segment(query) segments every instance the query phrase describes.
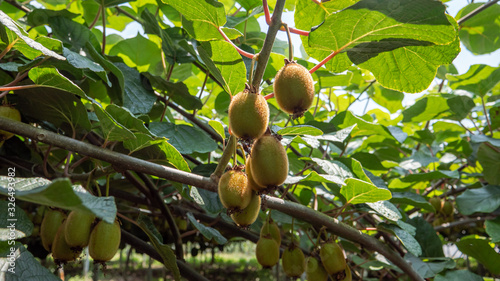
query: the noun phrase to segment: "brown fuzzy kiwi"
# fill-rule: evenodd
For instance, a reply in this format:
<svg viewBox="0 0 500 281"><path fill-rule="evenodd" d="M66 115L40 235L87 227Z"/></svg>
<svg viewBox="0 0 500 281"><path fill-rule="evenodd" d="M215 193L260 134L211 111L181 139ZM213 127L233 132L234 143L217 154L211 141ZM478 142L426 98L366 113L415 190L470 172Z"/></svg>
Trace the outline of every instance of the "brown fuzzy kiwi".
<svg viewBox="0 0 500 281"><path fill-rule="evenodd" d="M49 252L51 252L54 239L57 233L59 228L62 224L66 216L62 211L53 209L48 209L45 214L42 221L40 228L40 234L42 242L43 247Z"/></svg>
<svg viewBox="0 0 500 281"><path fill-rule="evenodd" d="M273 221L271 217L268 217L266 221L263 225L260 232L260 237L264 237L265 236L270 235L272 239L276 241L278 245L281 245L281 233L279 228L277 224Z"/></svg>
<svg viewBox="0 0 500 281"><path fill-rule="evenodd" d="M256 246L256 257L258 262L265 268L269 268L273 266L278 263L279 259L279 246L274 239L272 239L270 235L266 235L268 236L260 237Z"/></svg>
<svg viewBox="0 0 500 281"><path fill-rule="evenodd" d="M17 121L21 121L21 116L19 111L13 107L9 105L2 105L4 106L0 106L0 116ZM10 138L15 135L13 133L2 130L0 130L0 142L6 140Z"/></svg>
<svg viewBox="0 0 500 281"><path fill-rule="evenodd" d="M256 220L258 216L261 206L261 197L254 192L252 192L252 197L250 202L248 206L240 212L237 212L230 215L232 219L238 226L243 227L247 227L254 223Z"/></svg>
<svg viewBox="0 0 500 281"><path fill-rule="evenodd" d="M313 101L315 92L313 78L307 69L301 65L293 61L291 62L285 59L285 66L279 70L275 78L274 85L274 95L280 108L287 113L292 114L296 117L302 116L304 112L308 110Z"/></svg>
<svg viewBox="0 0 500 281"><path fill-rule="evenodd" d="M252 189L248 186L247 182L247 178L246 174L241 171L237 170L231 170L224 173L221 177L219 181L218 188L218 193L220 200L224 207L228 209L230 212L239 211L247 207L251 201L252 195Z"/></svg>
<svg viewBox="0 0 500 281"><path fill-rule="evenodd" d="M68 216L65 222L65 238L68 245L72 248L81 249L87 246L89 241L91 230L92 225L95 219L95 215L87 212L79 211L72 211Z"/></svg>
<svg viewBox="0 0 500 281"><path fill-rule="evenodd" d="M259 186L273 187L281 185L286 180L288 173L288 159L286 151L277 138L271 135L264 135L254 143L251 152L251 170L252 178Z"/></svg>
<svg viewBox="0 0 500 281"><path fill-rule="evenodd" d="M251 170L251 158L249 155L246 160L245 167L245 171L247 176L248 182L248 184L254 191L259 192L260 192L266 189L267 187L258 185L253 178L253 176Z"/></svg>
<svg viewBox="0 0 500 281"><path fill-rule="evenodd" d="M311 281L327 281L328 279L328 274L324 268L323 267L323 266L317 258L311 256L307 258L306 263L306 280Z"/></svg>
<svg viewBox="0 0 500 281"><path fill-rule="evenodd" d="M336 274L346 269L346 261L342 250L338 244L333 241L328 241L321 245L320 251L320 255L321 261L325 269L329 275Z"/></svg>
<svg viewBox="0 0 500 281"><path fill-rule="evenodd" d="M55 261L59 264L64 263L75 260L81 253L81 249L72 249L66 241L65 236L65 227L67 220L60 225L53 242L51 250L52 250L52 255Z"/></svg>
<svg viewBox="0 0 500 281"><path fill-rule="evenodd" d="M229 107L228 115L229 121L229 127L234 135L239 138L247 140L257 138L263 135L267 128L269 120L269 108L266 99L261 95L257 93L254 93L248 90L245 90L232 97Z"/></svg>
<svg viewBox="0 0 500 281"><path fill-rule="evenodd" d="M113 224L110 224L104 221L100 221L94 228L91 233L90 237L89 246L89 252L90 256L94 259L94 262L103 263L112 259L116 253L118 249L120 244L121 234L121 230L120 225L118 220L115 220Z"/></svg>
<svg viewBox="0 0 500 281"><path fill-rule="evenodd" d="M304 273L306 265L305 261L305 257L301 249L293 242L283 253L282 258L282 263L283 269L287 276L292 277L299 277Z"/></svg>

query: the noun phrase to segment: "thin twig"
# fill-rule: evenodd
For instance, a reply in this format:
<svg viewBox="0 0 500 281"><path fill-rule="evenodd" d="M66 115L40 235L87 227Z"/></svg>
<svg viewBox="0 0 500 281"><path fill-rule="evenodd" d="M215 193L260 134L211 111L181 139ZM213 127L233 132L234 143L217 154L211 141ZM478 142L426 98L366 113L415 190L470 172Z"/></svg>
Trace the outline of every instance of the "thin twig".
<svg viewBox="0 0 500 281"><path fill-rule="evenodd" d="M244 56L251 59L255 56L254 55L243 50L236 46L227 36L223 31L221 27L218 27L218 30L219 32L227 42L231 44L238 52L239 53Z"/></svg>
<svg viewBox="0 0 500 281"><path fill-rule="evenodd" d="M500 1L500 0L494 0L483 4L483 5L477 8L466 15L458 20L457 21L457 22L460 26L464 24L465 22L479 13L489 7L495 4Z"/></svg>
<svg viewBox="0 0 500 281"><path fill-rule="evenodd" d="M491 135L493 136L493 131L491 126L490 119L489 119L485 104L484 98L485 97L481 96L481 99L483 110L484 115L486 119L489 130Z"/></svg>

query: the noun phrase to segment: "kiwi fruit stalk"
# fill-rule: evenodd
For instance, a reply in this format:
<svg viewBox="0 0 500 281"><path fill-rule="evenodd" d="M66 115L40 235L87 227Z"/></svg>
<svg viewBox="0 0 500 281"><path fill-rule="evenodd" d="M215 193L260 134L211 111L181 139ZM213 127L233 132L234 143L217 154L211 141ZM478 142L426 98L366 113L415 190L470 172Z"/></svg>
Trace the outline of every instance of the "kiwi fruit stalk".
<svg viewBox="0 0 500 281"><path fill-rule="evenodd" d="M271 135L264 135L254 143L251 152L251 170L252 178L259 186L274 187L281 185L286 180L288 173L288 159L286 151L279 140L275 137Z"/></svg>
<svg viewBox="0 0 500 281"><path fill-rule="evenodd" d="M293 114L294 118L302 116L304 112L308 110L312 103L314 98L314 81L311 75L307 69L301 65L293 61L285 60L285 66L279 70L275 78L273 86L274 88L274 95L279 106L283 111L289 114Z"/></svg>
<svg viewBox="0 0 500 281"><path fill-rule="evenodd" d="M231 212L239 211L247 207L251 201L252 195L252 189L248 186L247 182L247 178L246 174L241 171L237 170L231 170L224 173L221 177L219 181L218 188L218 193L220 200L224 207L228 209Z"/></svg>
<svg viewBox="0 0 500 281"><path fill-rule="evenodd" d="M245 90L232 97L229 107L228 113L229 125L231 132L237 137L246 140L254 139L263 135L267 128L269 120L269 108L266 99L261 95L257 93L254 93L248 90Z"/></svg>

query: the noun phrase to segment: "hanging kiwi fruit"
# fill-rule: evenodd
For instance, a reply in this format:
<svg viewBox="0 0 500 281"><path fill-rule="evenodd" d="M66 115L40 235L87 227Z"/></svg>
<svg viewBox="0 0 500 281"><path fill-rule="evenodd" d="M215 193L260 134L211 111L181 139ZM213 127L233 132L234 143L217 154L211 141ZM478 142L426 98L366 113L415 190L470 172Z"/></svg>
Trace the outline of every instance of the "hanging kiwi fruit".
<svg viewBox="0 0 500 281"><path fill-rule="evenodd" d="M229 127L232 133L237 137L244 140L249 140L258 138L264 134L267 128L269 120L269 108L266 99L261 94L251 91L248 88L232 97L229 107L228 113Z"/></svg>
<svg viewBox="0 0 500 281"><path fill-rule="evenodd" d="M43 246L48 252L52 252L52 246L55 237L66 216L66 214L60 210L56 209L47 209L42 221L40 228L40 234Z"/></svg>
<svg viewBox="0 0 500 281"><path fill-rule="evenodd" d="M232 219L238 226L243 227L248 227L255 222L258 216L261 206L261 196L257 195L255 191L252 191L252 196L249 205L245 208L239 212L236 212L230 215Z"/></svg>
<svg viewBox="0 0 500 281"><path fill-rule="evenodd" d="M272 188L281 185L286 180L288 173L288 158L285 150L277 136L270 135L264 135L253 144L250 156L251 170L252 179L254 180L257 185Z"/></svg>
<svg viewBox="0 0 500 281"><path fill-rule="evenodd" d="M114 223L111 224L104 221L99 221L92 231L90 236L89 247L89 255L93 258L95 263L104 263L112 259L116 253L119 247L121 238L121 231L119 221L115 219Z"/></svg>
<svg viewBox="0 0 500 281"><path fill-rule="evenodd" d="M248 186L247 181L247 177L245 173L238 169L234 170L230 170L224 173L221 177L218 184L218 194L221 202L224 207L227 208L230 213L240 211L244 209L249 205L252 198L252 189Z"/></svg>

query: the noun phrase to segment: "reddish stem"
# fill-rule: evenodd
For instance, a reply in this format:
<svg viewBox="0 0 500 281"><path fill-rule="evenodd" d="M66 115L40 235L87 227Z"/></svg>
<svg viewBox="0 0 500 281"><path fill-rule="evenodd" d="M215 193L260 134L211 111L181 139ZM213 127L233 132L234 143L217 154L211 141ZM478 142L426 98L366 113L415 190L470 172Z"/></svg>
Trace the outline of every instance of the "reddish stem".
<svg viewBox="0 0 500 281"><path fill-rule="evenodd" d="M31 88L40 87L39 85L22 85L20 86L12 86L0 87L0 91L4 91L19 90Z"/></svg>
<svg viewBox="0 0 500 281"><path fill-rule="evenodd" d="M322 4L320 0L310 0L316 4L321 5Z"/></svg>
<svg viewBox="0 0 500 281"><path fill-rule="evenodd" d="M271 18L268 3L267 5L267 0L263 0L263 5L266 22L269 26L271 23ZM300 30L295 28L291 28L290 26L289 31L292 33L306 36L310 35L308 31ZM287 31L282 27L279 29L282 31Z"/></svg>
<svg viewBox="0 0 500 281"><path fill-rule="evenodd" d="M267 100L269 100L269 99L274 97L274 93L275 92L271 93L263 97Z"/></svg>
<svg viewBox="0 0 500 281"><path fill-rule="evenodd" d="M309 69L309 73L313 73L330 60L342 50L337 50L332 53L319 63L310 70Z"/></svg>
<svg viewBox="0 0 500 281"><path fill-rule="evenodd" d="M244 56L251 59L255 56L254 55L243 50L236 46L226 35L221 28L222 27L218 27L218 30L219 32L227 42L229 42L238 52L239 53Z"/></svg>

